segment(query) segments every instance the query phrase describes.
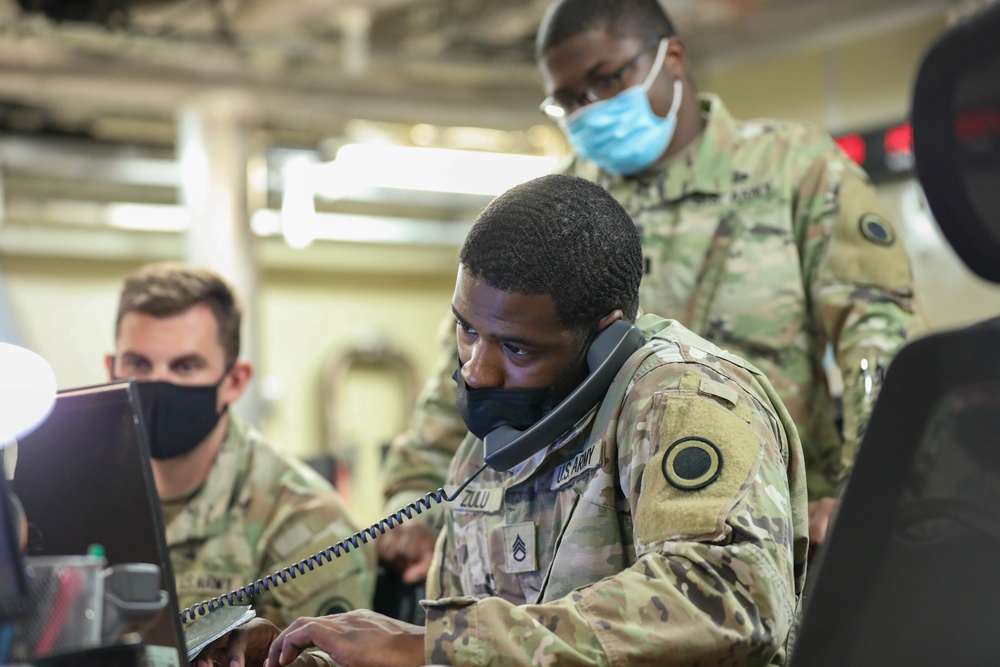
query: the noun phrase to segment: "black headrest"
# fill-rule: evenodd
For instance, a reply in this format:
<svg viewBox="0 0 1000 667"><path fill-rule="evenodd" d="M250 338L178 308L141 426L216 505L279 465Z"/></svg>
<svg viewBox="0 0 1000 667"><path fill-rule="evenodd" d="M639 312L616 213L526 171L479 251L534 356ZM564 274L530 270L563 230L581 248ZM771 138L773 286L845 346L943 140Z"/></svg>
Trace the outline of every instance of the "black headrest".
<svg viewBox="0 0 1000 667"><path fill-rule="evenodd" d="M916 170L932 211L944 235L968 267L981 277L992 282L1000 282L1000 38L1000 4L993 4L952 27L934 44L921 63L915 87L911 113Z"/></svg>

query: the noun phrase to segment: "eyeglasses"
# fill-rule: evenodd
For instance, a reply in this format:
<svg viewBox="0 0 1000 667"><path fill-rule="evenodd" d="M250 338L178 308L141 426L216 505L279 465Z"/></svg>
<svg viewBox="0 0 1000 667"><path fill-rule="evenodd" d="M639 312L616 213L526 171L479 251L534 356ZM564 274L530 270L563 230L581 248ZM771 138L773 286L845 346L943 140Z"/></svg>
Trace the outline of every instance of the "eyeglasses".
<svg viewBox="0 0 1000 667"><path fill-rule="evenodd" d="M655 36L646 40L639 51L623 65L612 72L595 77L581 93L564 92L548 97L539 105L539 109L551 119L557 121L568 116L586 104L609 99L623 91L625 87L624 76L645 54L662 41L663 36Z"/></svg>

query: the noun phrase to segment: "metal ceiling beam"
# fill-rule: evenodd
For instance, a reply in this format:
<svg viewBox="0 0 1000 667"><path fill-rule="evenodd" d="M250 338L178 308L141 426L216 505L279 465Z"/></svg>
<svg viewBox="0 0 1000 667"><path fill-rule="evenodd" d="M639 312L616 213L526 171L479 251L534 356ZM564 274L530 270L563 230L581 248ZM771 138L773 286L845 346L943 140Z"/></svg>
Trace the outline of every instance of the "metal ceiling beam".
<svg viewBox="0 0 1000 667"><path fill-rule="evenodd" d="M280 237L258 239L258 257L262 270L310 271L356 275L396 275L452 278L457 270L458 246L438 245L413 246L389 244L319 241L304 249L289 248ZM145 232L100 228L77 228L34 225L1 225L0 230L0 257L29 257L43 259L78 259L88 261L128 261L141 263L157 261L177 260L183 256L183 239L179 233Z"/></svg>

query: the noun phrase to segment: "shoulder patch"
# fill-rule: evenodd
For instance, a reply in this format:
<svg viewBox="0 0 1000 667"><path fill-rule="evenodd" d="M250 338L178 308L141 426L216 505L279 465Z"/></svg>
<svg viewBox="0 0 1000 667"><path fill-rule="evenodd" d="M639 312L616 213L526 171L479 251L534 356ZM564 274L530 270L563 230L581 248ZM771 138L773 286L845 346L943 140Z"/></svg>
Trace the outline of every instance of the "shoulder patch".
<svg viewBox="0 0 1000 667"><path fill-rule="evenodd" d="M655 395L650 438L653 451L642 473L641 487L634 518L637 546L641 549L672 539L717 539L723 536L726 519L753 479L762 456L761 442L753 427L720 402L709 396L665 393Z"/></svg>
<svg viewBox="0 0 1000 667"><path fill-rule="evenodd" d="M859 220L859 225L860 231L863 237L874 244L888 247L892 245L896 239L895 233L890 223L881 216L875 213L864 213Z"/></svg>
<svg viewBox="0 0 1000 667"><path fill-rule="evenodd" d="M722 471L723 457L717 446L708 439L697 437L687 437L676 441L669 446L662 460L662 471L667 482L677 489L692 491L706 487L717 479Z"/></svg>

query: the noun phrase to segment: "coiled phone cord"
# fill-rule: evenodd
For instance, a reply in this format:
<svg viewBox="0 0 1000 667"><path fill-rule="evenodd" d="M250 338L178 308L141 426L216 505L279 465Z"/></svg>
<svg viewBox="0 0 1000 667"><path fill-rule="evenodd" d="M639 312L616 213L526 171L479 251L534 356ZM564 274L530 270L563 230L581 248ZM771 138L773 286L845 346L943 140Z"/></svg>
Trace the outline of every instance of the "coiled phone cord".
<svg viewBox="0 0 1000 667"><path fill-rule="evenodd" d="M364 529L318 553L273 573L248 585L220 596L203 601L183 610L180 614L182 623L187 623L207 614L222 606L234 606L252 601L253 597L309 571L357 548L407 520L412 519L414 514L420 514L434 505L454 501L465 488L470 483L486 469L485 463L479 470L472 475L449 496L442 487L431 492Z"/></svg>

